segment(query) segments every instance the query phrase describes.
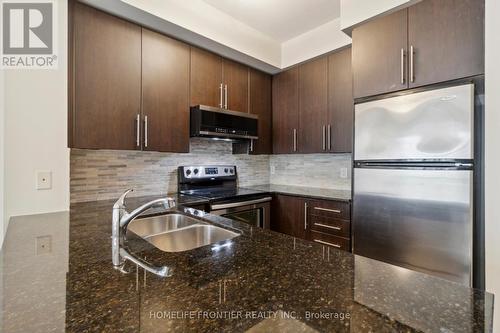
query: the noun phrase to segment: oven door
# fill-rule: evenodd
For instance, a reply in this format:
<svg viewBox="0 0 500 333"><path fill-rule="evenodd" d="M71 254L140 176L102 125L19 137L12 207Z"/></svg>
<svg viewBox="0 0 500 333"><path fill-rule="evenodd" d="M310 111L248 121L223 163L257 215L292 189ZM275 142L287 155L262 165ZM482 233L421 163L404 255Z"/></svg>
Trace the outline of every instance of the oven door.
<svg viewBox="0 0 500 333"><path fill-rule="evenodd" d="M217 203L211 205L210 213L248 224L265 229L269 229L270 217L270 205L271 197L266 197L250 200L217 204Z"/></svg>

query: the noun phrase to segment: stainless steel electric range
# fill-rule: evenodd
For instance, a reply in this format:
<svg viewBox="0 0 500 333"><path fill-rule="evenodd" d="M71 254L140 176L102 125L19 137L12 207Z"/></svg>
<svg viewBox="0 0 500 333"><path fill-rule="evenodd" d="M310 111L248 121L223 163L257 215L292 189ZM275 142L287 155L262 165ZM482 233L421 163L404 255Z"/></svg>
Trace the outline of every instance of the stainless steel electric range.
<svg viewBox="0 0 500 333"><path fill-rule="evenodd" d="M272 198L268 193L260 191L238 187L237 182L237 170L236 166L219 165L204 165L200 166L180 166L178 169L178 189L179 193L206 199L209 203L208 208L208 212L253 225L259 227L269 229L270 213L270 202Z"/></svg>

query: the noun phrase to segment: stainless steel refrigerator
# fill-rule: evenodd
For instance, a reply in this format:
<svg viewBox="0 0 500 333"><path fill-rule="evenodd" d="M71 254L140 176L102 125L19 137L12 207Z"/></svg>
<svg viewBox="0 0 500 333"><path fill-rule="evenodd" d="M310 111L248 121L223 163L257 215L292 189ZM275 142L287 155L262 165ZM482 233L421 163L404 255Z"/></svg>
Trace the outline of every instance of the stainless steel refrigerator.
<svg viewBox="0 0 500 333"><path fill-rule="evenodd" d="M354 253L411 269L435 275L470 286L472 281L474 197L474 84L455 86L355 104L353 204L353 247Z"/></svg>

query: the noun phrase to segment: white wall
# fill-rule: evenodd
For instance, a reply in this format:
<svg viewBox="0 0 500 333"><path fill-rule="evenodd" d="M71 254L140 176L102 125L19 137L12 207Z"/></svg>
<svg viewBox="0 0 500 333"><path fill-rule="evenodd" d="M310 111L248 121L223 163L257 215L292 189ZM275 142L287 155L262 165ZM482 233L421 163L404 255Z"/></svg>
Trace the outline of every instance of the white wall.
<svg viewBox="0 0 500 333"><path fill-rule="evenodd" d="M67 146L67 0L58 0L58 28L59 66L57 70L5 70L5 79L5 209L7 217L29 214L68 210L69 206L69 150ZM37 191L35 187L36 183L36 170L52 170L52 189Z"/></svg>
<svg viewBox="0 0 500 333"><path fill-rule="evenodd" d="M498 146L500 142L500 94L498 93L500 85L500 45L498 35L500 28L500 22L497 15L500 11L500 2L496 0L486 0L486 22L485 26L486 40L486 75L485 98L485 196L485 235L486 246L485 251L486 263L486 289L496 295L494 326L494 332L500 332L500 211L498 207L500 200L500 150Z"/></svg>
<svg viewBox="0 0 500 333"><path fill-rule="evenodd" d="M382 14L386 12L393 11L413 4L422 0L345 0L341 0L341 30L348 31L354 26L359 24L364 21Z"/></svg>
<svg viewBox="0 0 500 333"><path fill-rule="evenodd" d="M179 0L121 0L127 3L208 38L277 67L280 67L280 44L276 41L268 36L248 26L201 0L177 1Z"/></svg>
<svg viewBox="0 0 500 333"><path fill-rule="evenodd" d="M0 69L0 248L2 247L4 235L4 226L6 226L6 223L4 223L5 216L4 215L5 211L4 210L4 71Z"/></svg>
<svg viewBox="0 0 500 333"><path fill-rule="evenodd" d="M298 36L283 43L282 46L281 68L285 68L318 56L347 45L351 44L351 38L340 30L340 19L336 19Z"/></svg>

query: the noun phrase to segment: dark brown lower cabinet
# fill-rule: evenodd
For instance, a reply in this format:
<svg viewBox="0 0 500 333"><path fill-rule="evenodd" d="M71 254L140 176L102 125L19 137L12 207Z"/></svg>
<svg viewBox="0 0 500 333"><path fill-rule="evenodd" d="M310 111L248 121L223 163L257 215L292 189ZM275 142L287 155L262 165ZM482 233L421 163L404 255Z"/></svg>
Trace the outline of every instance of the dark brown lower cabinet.
<svg viewBox="0 0 500 333"><path fill-rule="evenodd" d="M339 201L315 200L307 200L307 223L309 228L308 239L314 242L321 244L326 245L346 251L350 251L351 246L350 237L351 232L350 223L350 203Z"/></svg>
<svg viewBox="0 0 500 333"><path fill-rule="evenodd" d="M271 216L271 230L281 232L295 237L309 240L324 245L350 252L351 248L350 202L341 201L312 199L308 198L284 195L276 195L272 203Z"/></svg>
<svg viewBox="0 0 500 333"><path fill-rule="evenodd" d="M299 238L306 239L307 233L307 228L305 225L305 217L304 213L305 205L305 199L300 197L283 195L276 195L272 201L271 218L271 230L276 231Z"/></svg>

